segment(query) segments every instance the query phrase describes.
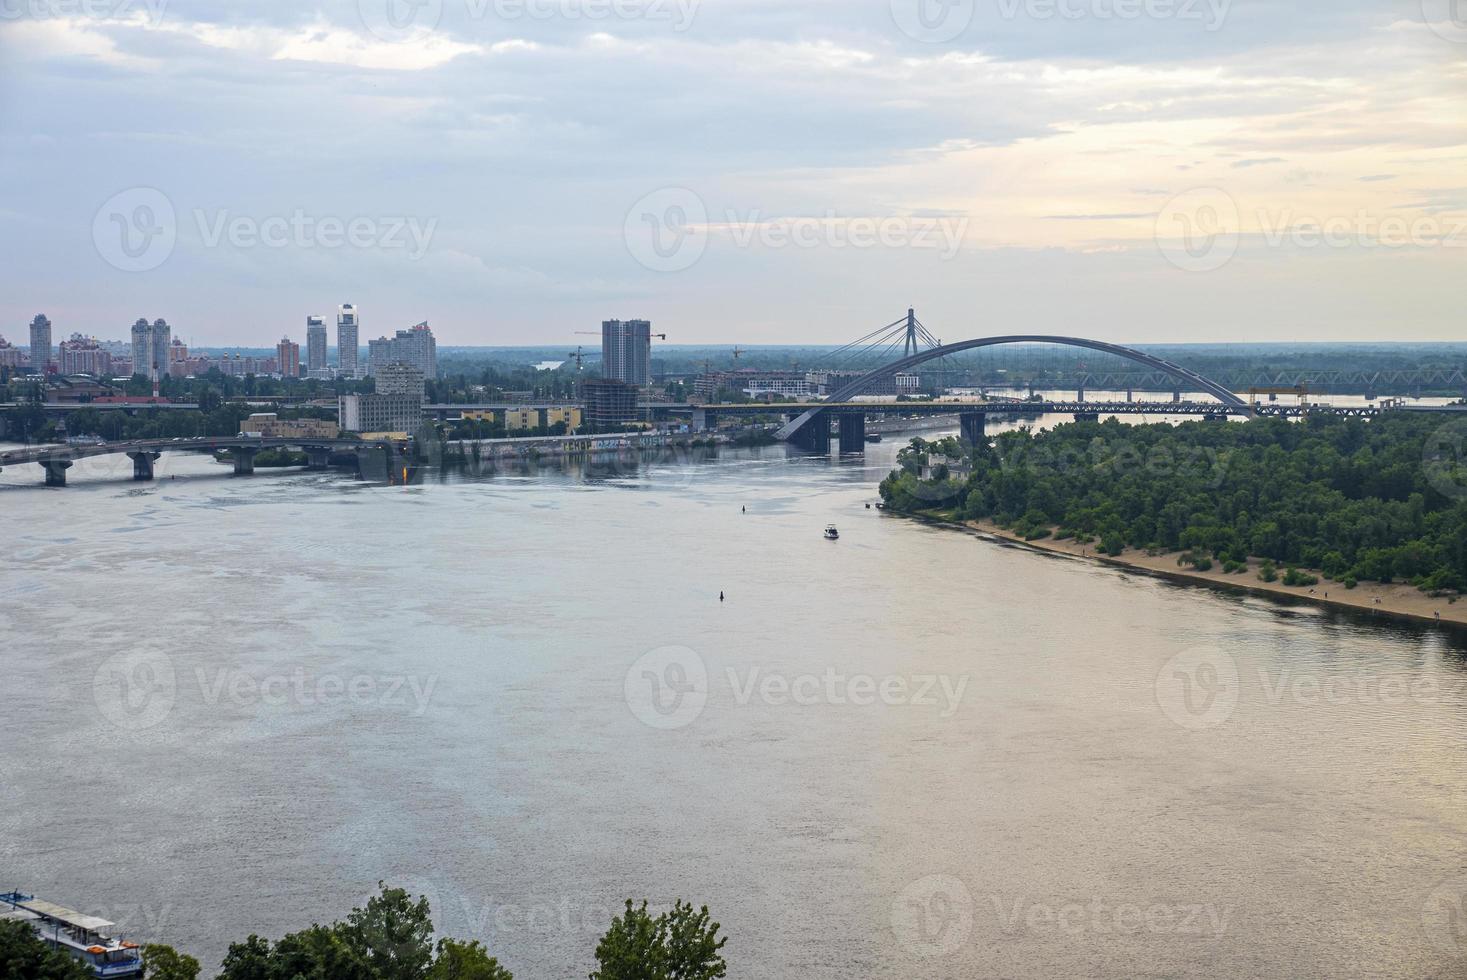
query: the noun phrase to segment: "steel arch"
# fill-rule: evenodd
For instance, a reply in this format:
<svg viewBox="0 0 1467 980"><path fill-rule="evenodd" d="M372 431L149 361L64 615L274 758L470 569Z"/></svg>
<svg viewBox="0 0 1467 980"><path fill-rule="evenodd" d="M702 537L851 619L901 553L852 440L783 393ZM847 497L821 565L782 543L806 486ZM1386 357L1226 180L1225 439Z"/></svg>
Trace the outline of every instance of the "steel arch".
<svg viewBox="0 0 1467 980"><path fill-rule="evenodd" d="M831 402L846 401L865 392L875 383L887 377L943 356L982 347L1022 343L1045 343L1093 350L1120 356L1160 371L1212 395L1229 407L1247 409L1248 405L1243 399L1223 386L1181 366L1135 349L1100 341L1071 337L1043 335L1006 335L969 340L935 347L880 367L834 391L828 397ZM776 436L787 441L799 430L823 413L823 409L812 409L795 418L777 431Z"/></svg>

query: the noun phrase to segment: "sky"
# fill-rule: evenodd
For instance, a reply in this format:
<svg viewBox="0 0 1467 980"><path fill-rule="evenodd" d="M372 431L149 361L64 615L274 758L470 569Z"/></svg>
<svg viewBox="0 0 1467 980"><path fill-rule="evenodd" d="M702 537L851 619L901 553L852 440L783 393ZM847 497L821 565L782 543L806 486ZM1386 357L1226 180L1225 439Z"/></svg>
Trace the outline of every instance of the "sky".
<svg viewBox="0 0 1467 980"><path fill-rule="evenodd" d="M120 340L137 317L164 318L192 344L268 346L348 301L360 309L363 340L428 320L441 345L575 344L607 318L649 318L670 343L842 343L899 318L908 306L943 341L1014 332L1076 335L1118 342L1463 340L1467 329L1467 3L1462 0L328 0L0 0L0 335L24 346L31 317L44 311L59 341L75 331Z"/></svg>

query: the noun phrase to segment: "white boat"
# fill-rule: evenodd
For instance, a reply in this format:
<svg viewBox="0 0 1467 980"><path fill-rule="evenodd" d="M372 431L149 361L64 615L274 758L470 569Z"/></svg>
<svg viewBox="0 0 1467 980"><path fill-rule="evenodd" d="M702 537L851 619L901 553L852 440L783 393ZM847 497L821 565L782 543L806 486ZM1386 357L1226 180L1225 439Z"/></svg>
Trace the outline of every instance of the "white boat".
<svg viewBox="0 0 1467 980"><path fill-rule="evenodd" d="M143 958L138 944L113 938L108 932L115 924L102 918L91 916L18 892L0 894L0 920L27 922L42 940L54 948L65 952L86 965L97 978L124 978L141 977L143 973Z"/></svg>
<svg viewBox="0 0 1467 980"><path fill-rule="evenodd" d="M827 525L824 531L824 537L829 540L835 540L839 538L839 533L835 525L831 524L832 525Z"/></svg>

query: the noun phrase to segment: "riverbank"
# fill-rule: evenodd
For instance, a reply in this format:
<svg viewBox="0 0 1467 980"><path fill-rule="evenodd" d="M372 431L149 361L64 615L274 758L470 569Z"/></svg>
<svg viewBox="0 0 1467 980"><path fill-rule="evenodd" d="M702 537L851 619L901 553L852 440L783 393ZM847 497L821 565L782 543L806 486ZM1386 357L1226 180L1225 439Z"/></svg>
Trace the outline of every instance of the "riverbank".
<svg viewBox="0 0 1467 980"><path fill-rule="evenodd" d="M1098 553L1094 542L1082 543L1072 539L1058 540L1051 537L1031 541L988 520L952 520L926 515L914 515L931 524L961 529L1024 547L1185 582L1311 602L1322 605L1388 615L1427 623L1444 622L1467 627L1467 602L1450 603L1446 597L1432 597L1407 584L1360 583L1352 591L1339 582L1328 581L1316 571L1308 570L1320 579L1314 586L1286 586L1281 581L1265 582L1257 578L1261 561L1250 558L1247 570L1227 575L1218 568L1202 571L1176 564L1180 552L1154 555L1129 549L1116 557Z"/></svg>

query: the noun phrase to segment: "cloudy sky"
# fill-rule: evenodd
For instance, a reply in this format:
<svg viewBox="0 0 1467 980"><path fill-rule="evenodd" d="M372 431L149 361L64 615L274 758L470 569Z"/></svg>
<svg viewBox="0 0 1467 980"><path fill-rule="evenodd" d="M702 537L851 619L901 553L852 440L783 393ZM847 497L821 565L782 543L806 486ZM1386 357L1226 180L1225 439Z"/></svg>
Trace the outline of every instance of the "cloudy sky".
<svg viewBox="0 0 1467 980"><path fill-rule="evenodd" d="M0 334L24 345L29 318L47 312L60 338L76 330L119 339L137 316L164 317L195 344L263 344L303 335L304 316L356 302L369 336L428 319L443 344L576 344L605 317L650 317L673 343L843 342L899 317L908 305L943 340L1002 332L1064 332L1122 341L1465 339L1467 331L1467 7L1445 0L27 0L0 0L0 222L8 247L0 272Z"/></svg>

